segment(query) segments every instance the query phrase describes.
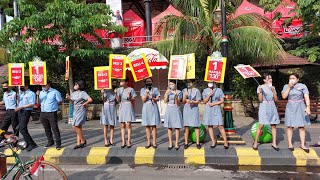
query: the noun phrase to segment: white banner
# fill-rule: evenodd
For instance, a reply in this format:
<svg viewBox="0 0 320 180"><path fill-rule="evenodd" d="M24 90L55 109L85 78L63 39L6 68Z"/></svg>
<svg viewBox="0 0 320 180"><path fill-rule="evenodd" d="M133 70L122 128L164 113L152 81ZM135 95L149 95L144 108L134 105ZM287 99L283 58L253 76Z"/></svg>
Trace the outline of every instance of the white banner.
<svg viewBox="0 0 320 180"><path fill-rule="evenodd" d="M122 9L122 0L106 0L106 4L109 5L111 10L112 10L113 14L113 21L116 25L123 26L123 22Z"/></svg>

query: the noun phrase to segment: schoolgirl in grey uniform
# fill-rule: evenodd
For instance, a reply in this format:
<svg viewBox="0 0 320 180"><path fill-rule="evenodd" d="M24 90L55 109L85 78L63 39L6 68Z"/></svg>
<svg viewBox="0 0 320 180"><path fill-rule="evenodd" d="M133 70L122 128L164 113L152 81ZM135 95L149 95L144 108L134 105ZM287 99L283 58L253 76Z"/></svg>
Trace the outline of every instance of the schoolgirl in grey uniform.
<svg viewBox="0 0 320 180"><path fill-rule="evenodd" d="M261 131L265 123L271 125L272 129L272 148L277 151L279 151L279 148L277 147L276 138L276 125L280 123L280 121L277 109L275 103L278 99L278 97L274 86L272 86L272 76L269 74L264 74L263 77L264 84L259 86L257 89L258 98L260 102L259 109L259 126L256 133L256 137L254 142L253 145L253 149L256 150L258 149L258 139Z"/></svg>
<svg viewBox="0 0 320 180"><path fill-rule="evenodd" d="M184 127L183 126L182 118L182 114L180 110L179 104L182 98L182 92L178 90L177 91L176 82L171 80L169 84L169 88L166 92L164 96L164 102L168 104L166 109L164 123L164 127L168 127L168 131L169 145L168 150L170 150L173 148L172 135L172 129L175 129L176 138L175 145L175 149L178 150L179 148L180 128Z"/></svg>
<svg viewBox="0 0 320 180"><path fill-rule="evenodd" d="M106 90L102 90L102 91L103 109L100 122L103 126L104 124L104 142L106 147L113 146L114 146L114 128L116 125L117 118L116 109L116 97L115 95L117 91L117 80L113 80L112 83L112 89ZM108 140L108 129L110 125L110 140Z"/></svg>
<svg viewBox="0 0 320 180"><path fill-rule="evenodd" d="M291 74L289 77L289 83L284 86L282 92L282 98L284 99L288 98L288 102L286 106L285 117L285 126L287 126L288 149L294 152L294 148L292 144L292 136L294 127L298 127L299 131L301 144L299 147L309 154L309 149L305 145L305 125L311 125L309 116L310 114L310 105L309 92L307 87L305 84L299 83L299 74Z"/></svg>
<svg viewBox="0 0 320 180"><path fill-rule="evenodd" d="M158 102L160 98L160 94L159 90L155 87L151 87L153 82L152 78L147 78L146 80L145 78L145 83L146 87L141 89L140 95L143 103L142 112L142 126L146 126L147 146L145 146L146 150L152 146L153 148L157 148L157 143L156 139L157 131L156 126L160 125L160 114L157 102ZM151 133L152 131L153 142L151 145Z"/></svg>
<svg viewBox="0 0 320 180"><path fill-rule="evenodd" d="M227 141L226 134L225 130L224 129L222 116L221 109L220 105L224 103L224 95L223 91L219 88L214 87L214 83L213 82L209 82L208 84L208 88L204 89L202 96L203 96L203 103L207 105L205 105L204 114L204 125L207 125L208 127L209 134L212 142L211 148L215 148L217 144L217 143L214 138L214 135L213 126L218 126L220 132L223 138L224 142L224 148L227 149L229 148L229 145Z"/></svg>
<svg viewBox="0 0 320 180"><path fill-rule="evenodd" d="M73 116L72 125L77 135L77 145L73 148L76 149L85 147L86 143L86 141L84 137L82 129L82 125L85 124L86 118L86 112L87 110L86 105L92 102L92 98L84 91L85 87L84 81L80 80L81 81L76 82L74 86L74 90L76 90L71 94L71 98L67 93L66 97L73 105L74 110L73 112Z"/></svg>
<svg viewBox="0 0 320 180"><path fill-rule="evenodd" d="M196 144L198 149L201 149L201 145L199 141L200 133L199 127L200 125L200 115L198 105L201 99L201 95L200 91L196 88L194 88L194 80L187 80L187 88L183 89L182 94L183 92L183 103L185 103L183 111L183 124L185 129L184 136L185 143L184 145L184 149L187 149L189 145L188 144L189 130L189 126L194 127L196 134Z"/></svg>
<svg viewBox="0 0 320 180"><path fill-rule="evenodd" d="M127 146L127 148L131 148L132 146L131 137L132 133L132 129L131 122L133 122L137 119L135 119L135 114L131 101L134 101L135 97L137 96L133 88L129 87L128 86L129 79L127 76L126 79L121 80L120 85L121 87L117 89L116 98L119 103L120 103L119 114L119 121L121 124L121 131L122 143L121 148L123 148ZM127 145L125 142L125 130L127 126L128 136Z"/></svg>

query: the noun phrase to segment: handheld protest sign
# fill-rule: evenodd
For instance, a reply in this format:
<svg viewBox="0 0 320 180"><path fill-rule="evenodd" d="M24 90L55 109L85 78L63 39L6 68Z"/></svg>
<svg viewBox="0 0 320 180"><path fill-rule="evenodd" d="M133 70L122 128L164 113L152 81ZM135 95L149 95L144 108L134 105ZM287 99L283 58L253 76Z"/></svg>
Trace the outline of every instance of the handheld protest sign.
<svg viewBox="0 0 320 180"><path fill-rule="evenodd" d="M111 89L111 76L109 72L110 72L109 66L102 66L98 67L94 67L94 86L95 90L107 89Z"/></svg>
<svg viewBox="0 0 320 180"><path fill-rule="evenodd" d="M29 62L29 67L30 81L30 85L46 85L47 83L47 79L46 62L44 61L40 61L42 60L38 57L34 57L33 61Z"/></svg>
<svg viewBox="0 0 320 180"><path fill-rule="evenodd" d="M187 60L187 56L185 55L172 55L170 58L170 63L169 70L168 79L175 79L184 80L186 77Z"/></svg>
<svg viewBox="0 0 320 180"><path fill-rule="evenodd" d="M254 68L249 65L244 65L240 64L242 65L238 65L234 67L241 75L242 77L246 79L246 78L257 77L261 77L261 76Z"/></svg>
<svg viewBox="0 0 320 180"><path fill-rule="evenodd" d="M219 83L223 83L224 81L226 67L226 63L227 59L226 58L221 56L220 52L216 52L209 56L208 55L207 59L205 75L204 81L215 82Z"/></svg>
<svg viewBox="0 0 320 180"><path fill-rule="evenodd" d="M195 79L195 53L190 53L192 54L185 54L187 58L187 62L186 75L186 79Z"/></svg>
<svg viewBox="0 0 320 180"><path fill-rule="evenodd" d="M110 54L109 57L109 63L111 78L121 79L125 79L126 77L126 55L118 54Z"/></svg>
<svg viewBox="0 0 320 180"><path fill-rule="evenodd" d="M9 63L8 66L8 80L9 86L24 86L24 63Z"/></svg>
<svg viewBox="0 0 320 180"><path fill-rule="evenodd" d="M133 56L134 57L129 58L128 56L128 59L132 74L135 81L135 82L140 81L146 78L151 77L152 77L152 75L148 62L144 53Z"/></svg>

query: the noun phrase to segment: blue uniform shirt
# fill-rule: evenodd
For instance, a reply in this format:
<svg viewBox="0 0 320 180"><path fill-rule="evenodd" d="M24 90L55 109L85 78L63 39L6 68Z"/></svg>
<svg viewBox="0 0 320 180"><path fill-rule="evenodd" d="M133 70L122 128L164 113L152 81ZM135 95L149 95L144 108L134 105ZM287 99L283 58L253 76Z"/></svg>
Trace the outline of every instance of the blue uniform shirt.
<svg viewBox="0 0 320 180"><path fill-rule="evenodd" d="M54 112L58 110L58 103L62 101L61 93L55 89L51 88L47 91L42 90L39 95L41 106L41 112Z"/></svg>
<svg viewBox="0 0 320 180"><path fill-rule="evenodd" d="M35 93L28 89L27 91L21 93L20 96L19 107L26 106L24 105L32 104L34 105L36 101L36 97ZM24 110L31 110L34 108L32 107L28 108L24 108Z"/></svg>
<svg viewBox="0 0 320 180"><path fill-rule="evenodd" d="M12 90L8 93L9 92L4 92L3 100L5 104L6 110L11 109L16 109L17 105L16 96L16 92Z"/></svg>

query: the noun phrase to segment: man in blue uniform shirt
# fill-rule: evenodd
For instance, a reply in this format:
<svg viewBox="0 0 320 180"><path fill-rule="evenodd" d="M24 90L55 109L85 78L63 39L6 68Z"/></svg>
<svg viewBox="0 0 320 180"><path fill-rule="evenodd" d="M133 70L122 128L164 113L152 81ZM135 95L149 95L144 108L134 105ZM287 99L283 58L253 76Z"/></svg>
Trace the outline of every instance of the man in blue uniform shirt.
<svg viewBox="0 0 320 180"><path fill-rule="evenodd" d="M2 85L3 90L4 94L3 97L3 101L0 102L1 105L5 105L6 109L6 112L2 123L0 127L0 129L5 130L3 131L7 131L11 124L14 132L14 135L18 137L19 135L19 131L17 128L17 127L19 123L18 119L17 114L15 111L15 110L17 106L17 96L16 91L15 93L9 85L8 87L8 82L4 82Z"/></svg>
<svg viewBox="0 0 320 180"><path fill-rule="evenodd" d="M19 97L19 105L15 110L17 113L18 111L19 126L19 130L22 135L23 135L24 139L27 143L27 151L31 151L33 149L37 148L37 145L33 140L28 131L28 130L27 126L31 115L31 111L32 111L36 101L36 97L35 93L30 90L29 87L29 83L26 79L25 84L25 86L20 87L21 93Z"/></svg>
<svg viewBox="0 0 320 180"><path fill-rule="evenodd" d="M57 113L58 109L58 105L62 103L62 99L61 94L60 92L53 88L51 88L51 83L52 82L48 81L46 86L42 86L42 91L37 91L37 103L41 105L41 108L40 119L42 123L45 130L46 135L48 139L48 144L44 148L48 148L54 145L53 137L52 134L54 134L56 142L56 149L60 150L61 149L61 145L60 130L59 132Z"/></svg>

